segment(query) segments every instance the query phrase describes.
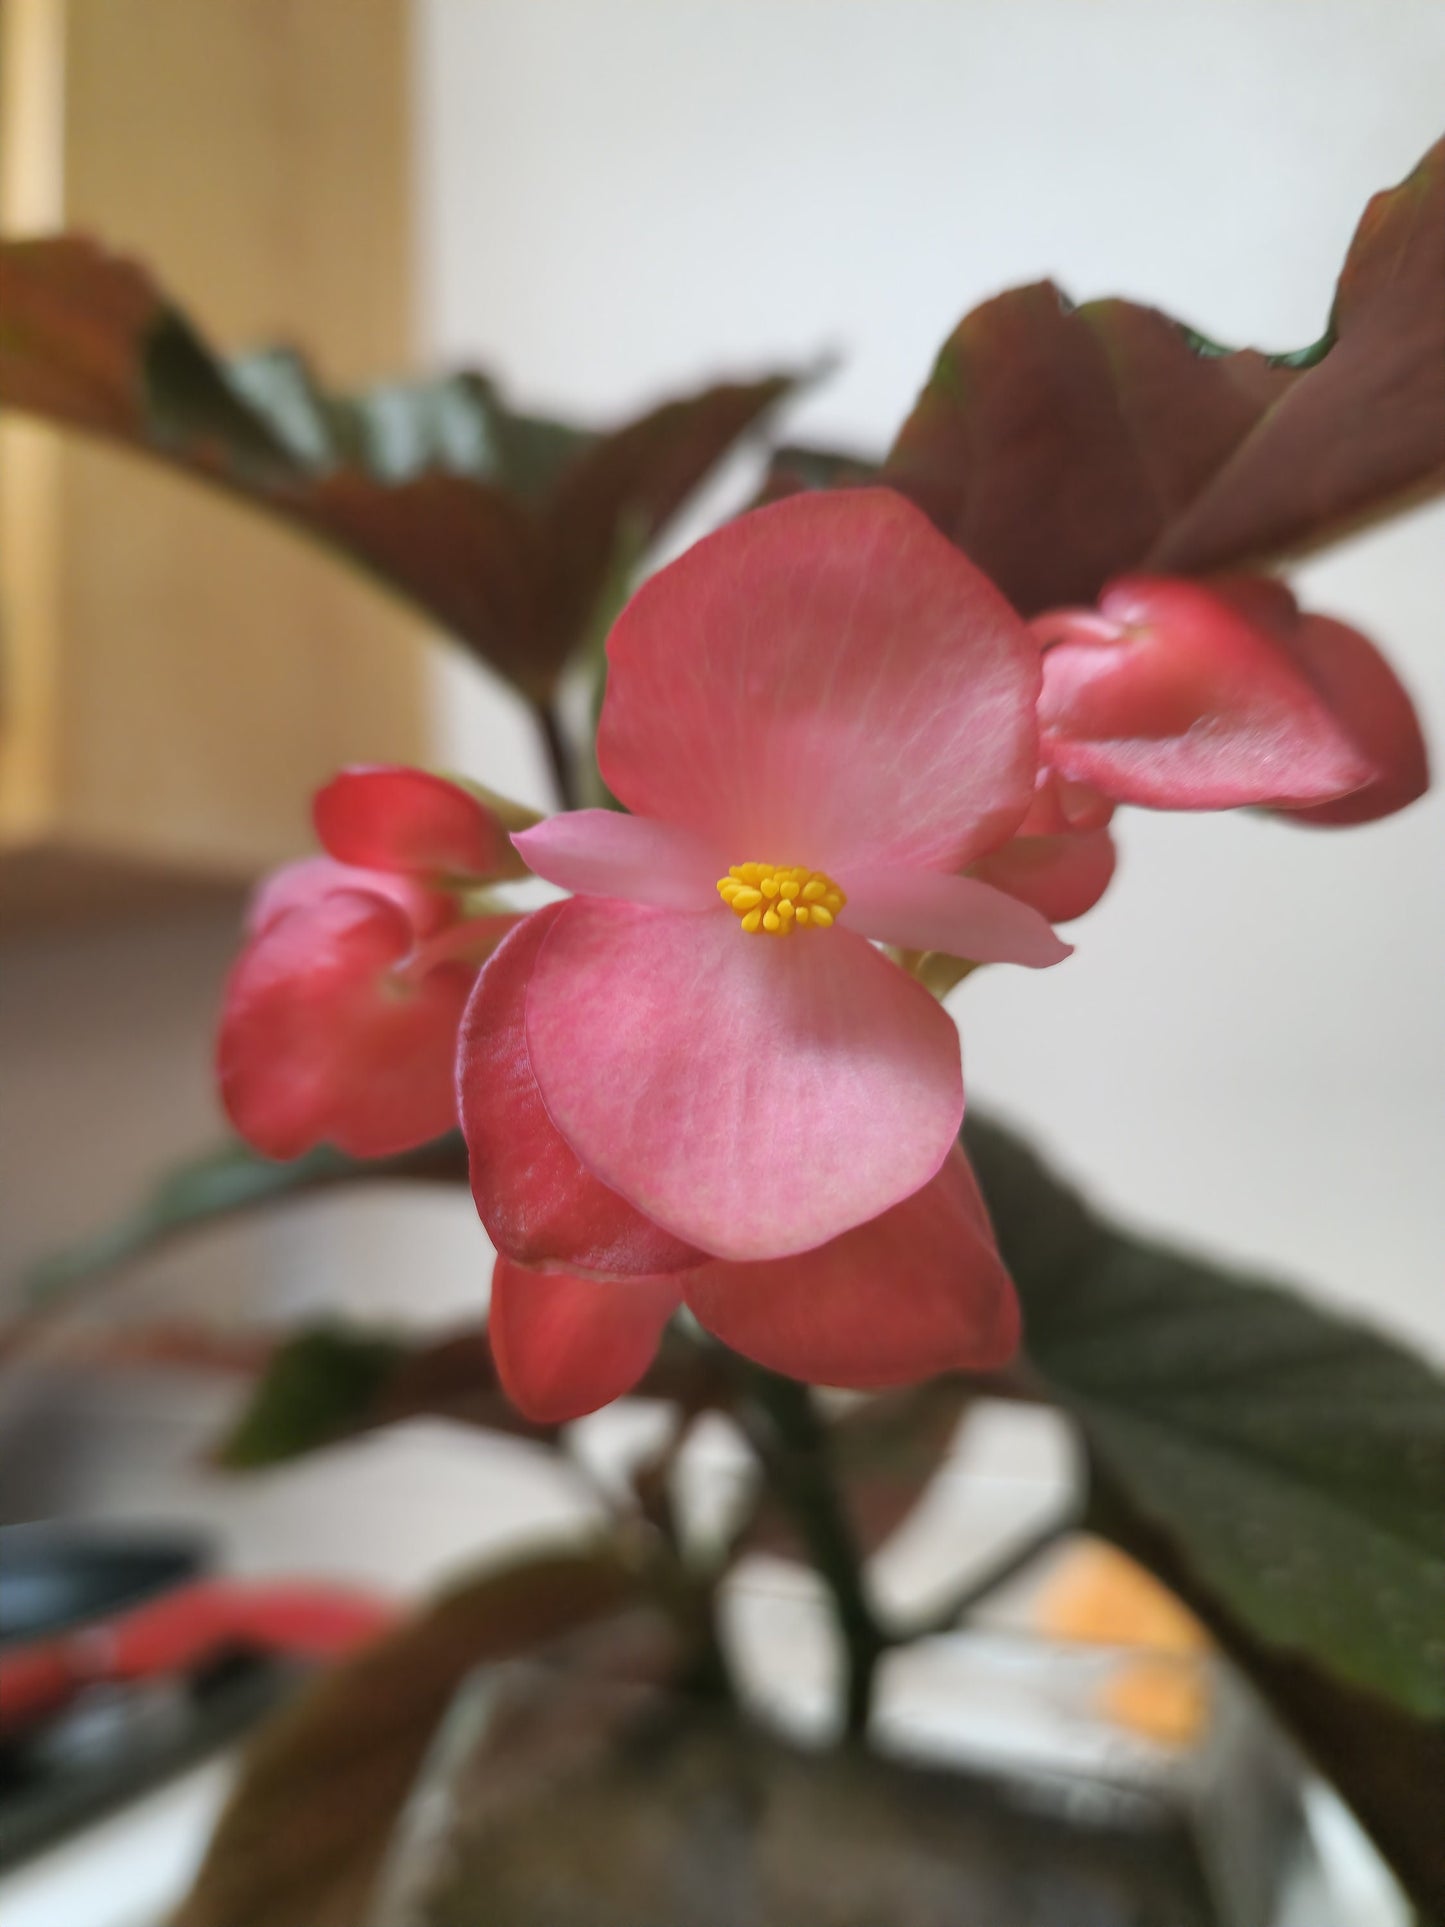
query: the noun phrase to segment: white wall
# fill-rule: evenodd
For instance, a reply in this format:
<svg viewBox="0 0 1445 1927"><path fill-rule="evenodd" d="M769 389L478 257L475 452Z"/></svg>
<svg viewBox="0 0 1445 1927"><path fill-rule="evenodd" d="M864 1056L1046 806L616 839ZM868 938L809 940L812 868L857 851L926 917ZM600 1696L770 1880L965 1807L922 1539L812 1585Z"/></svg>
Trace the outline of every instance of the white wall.
<svg viewBox="0 0 1445 1927"><path fill-rule="evenodd" d="M1289 348L1318 335L1347 238L1368 193L1401 177L1439 131L1445 97L1445 11L1436 0L1227 0L1171 6L1136 0L423 0L429 336L438 355L488 364L527 402L606 418L712 373L843 354L842 371L796 409L791 432L879 448L902 417L940 342L967 306L1006 285L1051 272L1078 296L1120 292L1155 300L1222 340ZM1438 796L1400 820L1329 836L1255 820L1127 817L1117 890L1078 931L1079 955L1053 974L987 972L957 997L973 1094L1020 1120L1122 1212L1241 1258L1258 1259L1445 1348L1441 1176L1445 1166L1445 1037L1441 1008L1445 801ZM1438 507L1300 571L1305 596L1378 634L1414 688L1439 743L1445 718L1445 620ZM441 690L453 754L531 787L538 778L514 714L451 667Z"/></svg>

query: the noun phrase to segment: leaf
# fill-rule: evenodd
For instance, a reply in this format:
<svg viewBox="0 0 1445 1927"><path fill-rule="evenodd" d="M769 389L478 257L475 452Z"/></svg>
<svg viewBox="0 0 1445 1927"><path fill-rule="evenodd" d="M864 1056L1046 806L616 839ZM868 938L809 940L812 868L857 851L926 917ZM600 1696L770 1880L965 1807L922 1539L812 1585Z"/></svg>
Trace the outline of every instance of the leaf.
<svg viewBox="0 0 1445 1927"><path fill-rule="evenodd" d="M1157 1572L1209 1624L1339 1785L1396 1869L1426 1897L1420 1873L1438 1849L1438 1812L1426 1837L1421 1802L1391 1795L1397 1761L1437 1759L1445 1747L1445 1381L1398 1344L1269 1286L1105 1226L1009 1134L975 1121L966 1138L1024 1307L1029 1358L1046 1387L1079 1423L1091 1463L1091 1523Z"/></svg>
<svg viewBox="0 0 1445 1927"><path fill-rule="evenodd" d="M1420 1720L1348 1684L1308 1660L1283 1652L1261 1639L1204 1584L1168 1534L1140 1513L1105 1475L1094 1478L1094 1525L1149 1568L1189 1606L1273 1706L1323 1772L1342 1793L1421 1912L1420 1927L1445 1920L1445 1861L1440 1852L1440 1788L1445 1785L1445 1722Z"/></svg>
<svg viewBox="0 0 1445 1927"><path fill-rule="evenodd" d="M612 1616L646 1596L637 1573L607 1550L532 1558L463 1584L348 1662L318 1678L287 1710L267 1724L243 1760L242 1772L174 1927L275 1927L292 1922L311 1927L360 1927L394 1824L454 1693L474 1667L538 1649L578 1628Z"/></svg>
<svg viewBox="0 0 1445 1927"><path fill-rule="evenodd" d="M78 236L0 243L0 403L119 441L232 491L340 551L427 613L541 703L581 635L608 575L617 534L630 521L655 540L711 467L795 385L791 374L710 387L674 400L611 433L595 434L510 410L487 378L470 372L339 396L322 389L301 356L280 348L221 362L142 268Z"/></svg>
<svg viewBox="0 0 1445 1927"><path fill-rule="evenodd" d="M564 660L583 638L622 541L634 556L645 553L720 457L797 385L797 377L779 375L746 384L724 383L686 399L670 401L612 434L594 441L560 474L544 514L545 544L556 563L549 609L554 648Z"/></svg>
<svg viewBox="0 0 1445 1927"><path fill-rule="evenodd" d="M1262 1637L1310 1655L1338 1674L1423 1716L1445 1717L1445 1380L1401 1346L1282 1290L1104 1226L1017 1143L992 1127L979 1126L969 1139L1005 1254L1023 1299L1029 1357L1050 1388L1080 1421L1089 1445L1138 1506L1176 1536L1201 1575Z"/></svg>
<svg viewBox="0 0 1445 1927"><path fill-rule="evenodd" d="M219 1465L239 1470L274 1464L325 1445L369 1425L384 1388L406 1356L406 1345L392 1338L356 1333L328 1325L305 1330L283 1344L270 1360L244 1413L214 1455Z"/></svg>
<svg viewBox="0 0 1445 1927"><path fill-rule="evenodd" d="M797 444L781 445L773 451L757 500L759 506L800 492L860 485L878 480L878 462L859 455Z"/></svg>
<svg viewBox="0 0 1445 1927"><path fill-rule="evenodd" d="M466 1182L466 1147L455 1132L418 1149L389 1159L357 1160L324 1146L282 1164L262 1157L239 1143L231 1143L176 1168L137 1208L101 1232L33 1267L24 1282L31 1306L42 1308L184 1233L229 1216L294 1195L365 1179Z"/></svg>
<svg viewBox="0 0 1445 1927"><path fill-rule="evenodd" d="M1222 349L1155 309L1116 299L1075 306L1047 281L1005 293L968 314L941 352L934 372L884 464L881 478L910 495L1029 615L1052 605L1092 602L1110 576L1138 567L1186 573L1237 567L1320 545L1445 486L1445 142L1439 143L1402 184L1370 201L1345 260L1326 336L1311 348L1282 356Z"/></svg>
<svg viewBox="0 0 1445 1927"><path fill-rule="evenodd" d="M281 1344L269 1358L246 1410L212 1455L217 1464L228 1470L244 1471L274 1465L380 1427L419 1417L440 1418L542 1440L555 1439L559 1427L535 1425L522 1417L502 1393L484 1327L417 1344L395 1335L329 1323L302 1331Z"/></svg>

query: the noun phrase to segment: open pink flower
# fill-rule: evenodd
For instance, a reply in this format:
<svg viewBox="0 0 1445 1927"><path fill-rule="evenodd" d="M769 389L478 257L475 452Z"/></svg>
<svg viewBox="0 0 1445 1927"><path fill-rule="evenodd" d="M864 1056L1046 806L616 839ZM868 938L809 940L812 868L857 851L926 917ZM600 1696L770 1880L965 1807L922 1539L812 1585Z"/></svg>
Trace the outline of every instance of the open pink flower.
<svg viewBox="0 0 1445 1927"><path fill-rule="evenodd" d="M222 1100L240 1135L267 1155L288 1159L323 1141L359 1156L385 1156L427 1141L456 1124L454 1065L457 1029L478 968L517 919L509 915L461 916L457 896L440 883L463 887L516 867L505 827L468 791L421 771L379 768L343 772L317 795L315 816L328 855L289 865L262 883L248 915L248 942L228 978L216 1055Z"/></svg>
<svg viewBox="0 0 1445 1927"><path fill-rule="evenodd" d="M536 960L569 907L559 902L536 913L511 932L485 967L468 1007L458 1051L458 1081L474 1198L499 1254L494 1271L490 1334L502 1383L522 1410L543 1423L575 1418L629 1391L647 1369L666 1321L682 1303L718 1338L758 1362L808 1381L857 1388L906 1382L949 1369L990 1369L1004 1363L1018 1342L1018 1308L970 1168L955 1144L934 1179L877 1218L799 1256L748 1263L715 1260L649 1221L585 1167L552 1121L532 1070L525 1013Z"/></svg>
<svg viewBox="0 0 1445 1927"><path fill-rule="evenodd" d="M1037 618L1033 627L1046 647L1040 715L1044 760L1060 776L1115 800L1162 809L1218 809L1263 804L1321 824L1358 823L1396 811L1422 793L1429 779L1424 744L1411 700L1373 644L1359 632L1326 617L1303 614L1285 585L1266 577L1237 577L1206 584L1166 578L1123 578L1106 589L1096 610L1058 610Z"/></svg>
<svg viewBox="0 0 1445 1927"><path fill-rule="evenodd" d="M633 815L597 810L559 815L514 839L534 872L578 894L554 916L528 964L523 1001L526 1057L540 1108L581 1170L658 1230L710 1257L761 1261L817 1247L912 1196L941 1168L962 1117L958 1037L946 1012L870 941L1039 966L1068 954L1037 911L962 870L1007 840L1031 806L1037 757L1038 649L1028 630L982 575L911 506L885 490L792 498L734 521L648 581L613 628L598 750L602 777ZM510 1113L463 1048L460 1071L469 1140L511 1135ZM561 1240L551 1262L577 1262Z"/></svg>
<svg viewBox="0 0 1445 1927"><path fill-rule="evenodd" d="M714 1260L678 1273L611 1280L528 1269L499 1254L494 1269L489 1330L500 1381L516 1406L536 1422L557 1423L575 1419L632 1390L652 1364L664 1325L680 1305L733 1350L773 1370L816 1384L871 1390L912 1382L945 1370L995 1370L1011 1358L1019 1338L1019 1310L969 1164L956 1144L931 1182L880 1217L802 1255L750 1264Z"/></svg>

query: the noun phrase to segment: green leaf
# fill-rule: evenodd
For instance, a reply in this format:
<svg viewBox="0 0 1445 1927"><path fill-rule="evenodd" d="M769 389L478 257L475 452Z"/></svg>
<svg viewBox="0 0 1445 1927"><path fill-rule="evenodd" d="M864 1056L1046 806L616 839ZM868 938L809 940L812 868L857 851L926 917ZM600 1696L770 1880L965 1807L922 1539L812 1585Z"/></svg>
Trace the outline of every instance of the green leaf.
<svg viewBox="0 0 1445 1927"><path fill-rule="evenodd" d="M1442 141L1399 187L1376 196L1365 210L1343 268L1324 338L1293 354L1227 351L1155 309L1116 299L1075 306L1050 282L1011 290L971 312L944 346L931 377L883 466L881 478L907 493L1029 614L1053 605L1092 602L1110 576L1133 568L1192 573L1245 566L1321 545L1445 487L1445 146Z"/></svg>
<svg viewBox="0 0 1445 1927"><path fill-rule="evenodd" d="M478 1327L419 1342L400 1335L329 1323L302 1331L280 1345L269 1360L243 1414L213 1454L216 1463L229 1470L244 1471L274 1465L380 1427L423 1416L492 1429L543 1441L554 1440L559 1428L532 1424L516 1411L501 1390L485 1327Z"/></svg>
<svg viewBox="0 0 1445 1927"><path fill-rule="evenodd" d="M228 1144L181 1166L165 1177L137 1208L101 1232L33 1267L24 1282L31 1305L42 1308L178 1236L207 1224L294 1195L367 1179L466 1182L466 1151L459 1134L454 1133L412 1152L382 1160L358 1160L323 1146L293 1161L280 1163L261 1157L240 1143Z"/></svg>
<svg viewBox="0 0 1445 1927"><path fill-rule="evenodd" d="M968 1139L1025 1309L1027 1354L1047 1385L1080 1422L1090 1447L1138 1507L1175 1535L1202 1578L1263 1638L1310 1655L1343 1677L1425 1717L1445 1717L1445 1379L1400 1345L1269 1284L1105 1227L1013 1139L978 1125Z"/></svg>
<svg viewBox="0 0 1445 1927"><path fill-rule="evenodd" d="M1400 1345L1278 1288L1104 1225L1014 1137L974 1120L965 1136L1024 1307L1028 1357L1043 1386L1080 1424L1091 1471L1091 1523L1151 1567L1203 1617L1332 1776L1416 1896L1445 1905L1421 1871L1438 1863L1438 1812L1426 1839L1422 1800L1391 1795L1402 1762L1445 1759L1445 1379Z"/></svg>
<svg viewBox="0 0 1445 1927"><path fill-rule="evenodd" d="M474 1667L531 1652L575 1630L615 1615L647 1597L639 1572L606 1549L532 1558L463 1584L346 1663L320 1677L292 1706L265 1726L249 1751L193 1887L176 1918L176 1927L363 1927L372 1888L396 1821L454 1693Z"/></svg>
<svg viewBox="0 0 1445 1927"><path fill-rule="evenodd" d="M513 411L486 377L469 371L340 396L323 388L302 356L281 347L223 362L141 268L76 236L0 243L0 403L121 442L229 490L337 550L413 603L539 702L546 702L598 599L623 525L639 525L653 542L716 462L796 384L791 374L706 387L603 434Z"/></svg>
<svg viewBox="0 0 1445 1927"><path fill-rule="evenodd" d="M231 1469L250 1469L280 1462L330 1443L370 1424L384 1389L408 1354L404 1342L324 1325L303 1332L286 1342L272 1359L247 1408L215 1455L219 1463Z"/></svg>
<svg viewBox="0 0 1445 1927"><path fill-rule="evenodd" d="M1096 1465L1093 1494L1094 1525L1154 1573L1194 1612L1270 1703L1329 1780L1339 1789L1419 1910L1419 1927L1445 1922L1445 1858L1440 1851L1440 1788L1445 1785L1445 1722L1419 1719L1344 1681L1331 1671L1264 1641L1205 1584L1173 1538L1133 1506L1119 1487Z"/></svg>

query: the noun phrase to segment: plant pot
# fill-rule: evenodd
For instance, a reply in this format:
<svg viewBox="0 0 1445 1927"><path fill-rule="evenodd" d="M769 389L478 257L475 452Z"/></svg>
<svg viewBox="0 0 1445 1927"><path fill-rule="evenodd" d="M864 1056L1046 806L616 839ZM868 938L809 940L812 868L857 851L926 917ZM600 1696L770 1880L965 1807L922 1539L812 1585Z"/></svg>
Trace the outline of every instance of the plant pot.
<svg viewBox="0 0 1445 1927"><path fill-rule="evenodd" d="M1270 1927L1300 1833L1296 1775L1288 1752L1230 1674L1203 1660L1209 1718L1188 1745L1164 1745L1100 1725L1096 1688L1135 1656L1015 1636L956 1634L908 1650L884 1687L875 1746L808 1747L751 1717L680 1694L613 1657L601 1671L594 1651L479 1671L461 1692L405 1815L375 1903L373 1927L850 1927Z"/></svg>

